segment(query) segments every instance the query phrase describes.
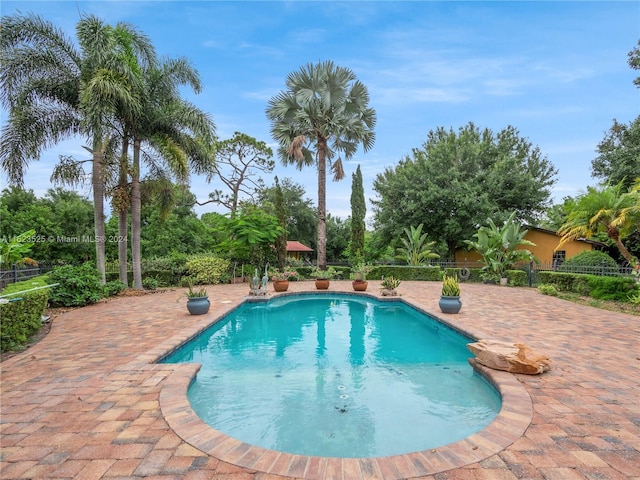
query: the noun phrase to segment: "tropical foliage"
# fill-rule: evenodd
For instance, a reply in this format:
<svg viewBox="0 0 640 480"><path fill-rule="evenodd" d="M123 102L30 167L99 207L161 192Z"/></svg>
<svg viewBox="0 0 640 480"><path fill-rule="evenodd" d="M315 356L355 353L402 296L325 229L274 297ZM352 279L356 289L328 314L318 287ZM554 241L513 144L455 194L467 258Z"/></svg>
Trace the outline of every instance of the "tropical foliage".
<svg viewBox="0 0 640 480"><path fill-rule="evenodd" d="M317 263L322 268L326 268L326 181L327 165L331 169L335 181L345 177L342 164L342 159L337 155L341 152L347 160L355 154L360 143L367 152L373 145L375 136L374 129L376 118L375 111L368 106L369 96L367 89L349 69L335 65L330 60L304 66L299 71L290 73L286 80L287 89L269 100L266 114L271 123L271 135L280 146L278 152L283 164L295 164L299 168L316 165L318 176L317 257Z"/></svg>
<svg viewBox="0 0 640 480"><path fill-rule="evenodd" d="M404 229L405 237L400 239L403 245L396 250L397 258L404 260L410 266L417 266L425 264L430 259L440 257L437 253L433 252L432 248L435 243L433 240L429 242L427 233L422 233L423 223L415 227L411 226Z"/></svg>
<svg viewBox="0 0 640 480"><path fill-rule="evenodd" d="M522 224L515 220L516 212L513 212L502 226L497 226L491 218L487 219L488 226L481 226L475 235L476 241L465 240L469 248L477 251L482 256L484 264L483 269L485 279L494 281L505 277L506 271L512 268L516 262L534 259L532 253L528 250L520 247L528 245L535 247L534 243L524 238L528 230L522 228Z"/></svg>
<svg viewBox="0 0 640 480"><path fill-rule="evenodd" d="M35 230L33 229L22 233L14 237L0 239L0 266L5 269L9 269L12 264L24 261L34 244L32 240L35 236Z"/></svg>
<svg viewBox="0 0 640 480"><path fill-rule="evenodd" d="M132 225L132 251L135 287L141 288L140 247L141 157L148 163L155 178L167 179L167 174L159 166L158 159L164 160L171 173L184 182L188 174L187 162L203 173L211 157L208 147L212 140L213 124L207 116L179 97L178 86L187 85L199 90L197 74L184 58L160 63L149 39L130 25L121 22L112 27L93 15L83 15L76 27L77 45L53 24L34 15L18 15L3 17L0 44L3 61L0 69L1 102L10 113L0 140L0 165L14 185L22 185L24 171L30 161L39 157L42 150L74 135L81 135L88 139L91 156L96 264L105 283L105 217L103 198L108 194L119 217L121 280L126 281L127 243L127 209L131 207ZM76 185L84 178L83 161L63 156L51 179ZM133 144L133 164L129 165L128 146ZM141 152L142 144L150 146L153 153ZM116 148L119 144L121 153L116 159ZM114 175L118 181L109 186Z"/></svg>
<svg viewBox="0 0 640 480"><path fill-rule="evenodd" d="M640 220L640 181L632 188L626 191L622 182L615 185L608 185L601 187L588 187L587 191L578 196L575 204L563 226L557 232L562 236L559 247L568 242L580 238L591 238L602 231L614 243L621 254L630 264L634 264L635 260L623 242L625 238L638 228Z"/></svg>

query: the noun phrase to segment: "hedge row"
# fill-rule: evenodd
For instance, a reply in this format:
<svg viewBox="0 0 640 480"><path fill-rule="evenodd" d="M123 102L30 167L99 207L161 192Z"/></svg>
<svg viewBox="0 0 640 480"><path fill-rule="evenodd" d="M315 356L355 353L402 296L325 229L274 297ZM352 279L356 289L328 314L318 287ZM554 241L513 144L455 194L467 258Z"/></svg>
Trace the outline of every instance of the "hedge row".
<svg viewBox="0 0 640 480"><path fill-rule="evenodd" d="M48 302L49 292L48 288L31 292L27 292L19 295L20 300L0 305L0 316L2 320L0 323L0 351L3 352L19 348L26 344L30 337L39 331L42 325L42 315L45 311Z"/></svg>
<svg viewBox="0 0 640 480"><path fill-rule="evenodd" d="M638 285L633 278L617 276L604 276L585 274L565 273L559 272L545 271L539 273L540 283L545 284L554 285L558 291L571 292L601 300L628 301L631 294L638 290Z"/></svg>

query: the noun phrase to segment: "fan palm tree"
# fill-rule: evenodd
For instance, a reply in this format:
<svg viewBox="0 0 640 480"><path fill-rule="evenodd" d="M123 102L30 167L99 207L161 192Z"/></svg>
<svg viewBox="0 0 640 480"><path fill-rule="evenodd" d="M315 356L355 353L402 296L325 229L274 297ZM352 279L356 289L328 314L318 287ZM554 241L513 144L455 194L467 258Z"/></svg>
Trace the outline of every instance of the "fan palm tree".
<svg viewBox="0 0 640 480"><path fill-rule="evenodd" d="M630 264L634 263L633 257L623 242L624 238L640 227L640 190L637 183L626 192L623 187L623 181L615 185L607 185L601 188L588 187L586 192L580 195L577 199L565 222L558 231L561 238L558 248L569 241L581 238L590 238L603 231L615 244L621 254Z"/></svg>
<svg viewBox="0 0 640 480"><path fill-rule="evenodd" d="M129 62L122 62L122 37L129 37L133 41L128 45L152 55L149 42L129 25L120 22L114 28L92 15L83 16L76 26L76 34L79 47L61 30L37 15L19 15L3 17L0 33L0 51L2 59L0 66L0 100L9 113L0 138L0 164L12 184L22 185L25 170L31 160L39 158L41 152L64 139L80 134L89 139L92 158L92 180L94 207L94 224L97 267L105 283L105 252L104 205L105 153L113 132L113 116L118 106L127 105L132 112L140 107L130 87L137 80Z"/></svg>
<svg viewBox="0 0 640 480"><path fill-rule="evenodd" d="M309 64L299 70L288 75L286 81L287 91L283 91L269 100L266 114L271 123L271 134L279 144L279 155L284 164L294 164L300 170L307 166L316 165L318 176L317 262L320 269L326 269L326 181L327 163L331 169L335 182L345 177L341 157L336 158L340 151L347 160L353 156L361 143L365 152L372 148L375 138L374 128L376 120L375 111L368 106L369 96L366 86L359 81L351 70L334 65L330 60L314 64Z"/></svg>

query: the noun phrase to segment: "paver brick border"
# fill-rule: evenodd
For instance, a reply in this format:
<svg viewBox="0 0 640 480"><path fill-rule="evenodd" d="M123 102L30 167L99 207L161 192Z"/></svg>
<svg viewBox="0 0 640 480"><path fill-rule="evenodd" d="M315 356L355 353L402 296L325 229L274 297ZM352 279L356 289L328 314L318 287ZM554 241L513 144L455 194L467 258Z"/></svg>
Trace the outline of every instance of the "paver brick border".
<svg viewBox="0 0 640 480"><path fill-rule="evenodd" d="M502 398L502 407L494 421L482 430L460 441L433 449L392 456L369 458L335 458L304 456L271 450L244 443L216 430L204 422L193 410L187 396L188 389L200 368L200 364L178 364L167 377L160 391L159 401L162 414L169 427L183 440L199 450L222 461L255 471L310 480L338 478L396 479L417 477L434 474L476 463L500 452L522 437L531 423L533 416L532 400L525 388L513 374L489 369L470 359L473 368L495 386ZM222 316L202 324L195 325L180 335L168 340L139 358L135 364L129 364L128 368L147 368L219 320ZM460 330L441 318L435 318L451 328ZM425 311L407 301L401 300L419 310ZM460 332L472 337L468 332Z"/></svg>

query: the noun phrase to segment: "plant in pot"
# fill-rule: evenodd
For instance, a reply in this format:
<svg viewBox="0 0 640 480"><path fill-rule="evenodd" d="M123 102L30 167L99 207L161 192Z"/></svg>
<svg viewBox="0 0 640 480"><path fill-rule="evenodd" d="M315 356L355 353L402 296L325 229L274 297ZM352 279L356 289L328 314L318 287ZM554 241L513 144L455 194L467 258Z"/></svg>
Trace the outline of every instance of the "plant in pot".
<svg viewBox="0 0 640 480"><path fill-rule="evenodd" d="M188 291L184 294L187 298L187 309L191 315L198 315L205 314L209 311L210 303L208 298L208 294L205 288L194 289L190 284Z"/></svg>
<svg viewBox="0 0 640 480"><path fill-rule="evenodd" d="M315 284L317 289L324 290L328 289L330 283L330 279L334 279L336 272L333 267L329 267L324 270L315 267L312 271L311 276L315 278Z"/></svg>
<svg viewBox="0 0 640 480"><path fill-rule="evenodd" d="M366 280L366 275L370 272L370 267L362 263L360 263L353 266L351 270L352 286L355 291L366 291L368 284Z"/></svg>
<svg viewBox="0 0 640 480"><path fill-rule="evenodd" d="M383 278L381 282L381 294L384 296L394 296L398 295L396 288L400 285L401 281L393 276L389 276Z"/></svg>
<svg viewBox="0 0 640 480"><path fill-rule="evenodd" d="M460 288L457 276L449 276L445 274L443 277L441 297L439 301L439 306L442 312L455 314L460 311L462 304L460 298Z"/></svg>
<svg viewBox="0 0 640 480"><path fill-rule="evenodd" d="M289 284L289 279L297 279L297 272L294 270L290 270L286 269L282 270L276 268L271 271L271 279L273 283L274 289L277 292L283 292L288 290Z"/></svg>

